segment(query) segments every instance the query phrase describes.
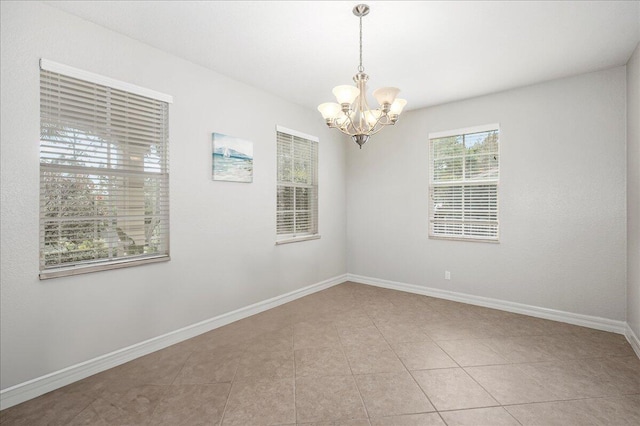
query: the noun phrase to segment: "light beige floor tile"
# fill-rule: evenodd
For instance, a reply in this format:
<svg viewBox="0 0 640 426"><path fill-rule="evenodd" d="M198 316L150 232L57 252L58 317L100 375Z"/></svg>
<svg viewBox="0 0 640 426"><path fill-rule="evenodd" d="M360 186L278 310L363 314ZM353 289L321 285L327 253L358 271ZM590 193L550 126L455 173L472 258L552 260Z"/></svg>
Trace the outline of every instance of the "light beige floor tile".
<svg viewBox="0 0 640 426"><path fill-rule="evenodd" d="M437 413L426 413L424 414L416 414L375 418L370 420L372 426L447 426Z"/></svg>
<svg viewBox="0 0 640 426"><path fill-rule="evenodd" d="M483 340L474 339L472 340L460 340L440 341L438 344L449 356L461 366L471 366L486 365L505 364L509 362L506 359L495 351L483 343Z"/></svg>
<svg viewBox="0 0 640 426"><path fill-rule="evenodd" d="M52 425L65 425L84 410L96 397L96 393L85 392L75 384L63 388L50 392L39 397L7 409L0 411L0 423L3 425L23 425L27 426Z"/></svg>
<svg viewBox="0 0 640 426"><path fill-rule="evenodd" d="M279 330L265 333L249 341L245 350L249 352L257 353L283 351L293 351L293 325Z"/></svg>
<svg viewBox="0 0 640 426"><path fill-rule="evenodd" d="M227 383L217 383L219 384L177 385L172 385L157 406L150 421L151 425L188 425L192 426L201 425L218 425L222 417L231 386Z"/></svg>
<svg viewBox="0 0 640 426"><path fill-rule="evenodd" d="M456 410L460 409L493 406L499 405L497 401L493 398L467 374L460 368L446 369L414 371L411 373L429 398L432 403L439 411L444 410Z"/></svg>
<svg viewBox="0 0 640 426"><path fill-rule="evenodd" d="M457 319L446 322L432 323L428 323L424 328L425 333L434 341L473 339L478 339L494 337L501 335L491 325L491 321L479 319ZM451 316L458 317L455 313Z"/></svg>
<svg viewBox="0 0 640 426"><path fill-rule="evenodd" d="M234 381L228 400L223 420L222 425L261 425L290 424L295 423L294 378L276 379L264 379L250 378L248 379Z"/></svg>
<svg viewBox="0 0 640 426"><path fill-rule="evenodd" d="M608 357L606 358L575 360L575 369L588 376L595 382L606 383L610 385L615 389L614 394L640 394L640 359L634 355L626 357Z"/></svg>
<svg viewBox="0 0 640 426"><path fill-rule="evenodd" d="M537 336L527 336L525 337L503 337L499 338L483 339L482 342L505 359L509 363L541 362L550 361L554 361L559 359L553 352L553 351L538 343Z"/></svg>
<svg viewBox="0 0 640 426"><path fill-rule="evenodd" d="M455 411L448 411L440 413L443 418L446 422L448 426L475 426L480 425L503 426L519 426L519 422L502 407L492 407L488 408L480 408Z"/></svg>
<svg viewBox="0 0 640 426"><path fill-rule="evenodd" d="M118 367L115 371L120 378L125 378L127 382L132 381L137 384L154 385L168 385L172 383L192 353L190 352L175 350L172 346L134 360ZM126 388L130 387L127 383Z"/></svg>
<svg viewBox="0 0 640 426"><path fill-rule="evenodd" d="M364 374L407 371L404 366L392 349L388 346L368 346L362 345L360 346L345 346L345 351L351 370L353 374Z"/></svg>
<svg viewBox="0 0 640 426"><path fill-rule="evenodd" d="M373 324L365 327L345 328L341 329L339 332L340 339L343 345L366 345L370 346L377 345L386 345L386 342L383 336Z"/></svg>
<svg viewBox="0 0 640 426"><path fill-rule="evenodd" d="M431 341L431 340L423 331L421 327L406 323L403 324L398 322L390 323L381 322L376 324L378 329L386 340L391 343L396 342L408 342Z"/></svg>
<svg viewBox="0 0 640 426"><path fill-rule="evenodd" d="M624 419L614 419L611 412L607 413L598 413L598 417L595 416L591 409L593 404L601 407L602 403L597 400L584 399L575 401L560 401L520 405L516 405L505 407L507 411L513 415L522 425L574 426L609 425L636 425L639 423L629 423ZM605 422L598 418L604 417Z"/></svg>
<svg viewBox="0 0 640 426"><path fill-rule="evenodd" d="M613 333L606 333L611 334L615 337L610 337L598 335L594 335L593 337L587 338L593 352L598 354L603 357L607 357L614 356L618 357L629 356L636 356L631 346L622 335L616 335Z"/></svg>
<svg viewBox="0 0 640 426"><path fill-rule="evenodd" d="M640 424L640 394L630 395L617 397L603 398L590 401L587 410L596 421L603 425L627 425L631 426Z"/></svg>
<svg viewBox="0 0 640 426"><path fill-rule="evenodd" d="M580 338L569 333L551 335L535 336L531 336L531 344L551 354L559 360L565 360L597 357L601 356L601 353L597 353L594 349L593 345L585 339Z"/></svg>
<svg viewBox="0 0 640 426"><path fill-rule="evenodd" d="M248 318L252 327L261 329L267 331L276 331L287 327L292 324L292 315L290 310L285 306L281 306L259 313Z"/></svg>
<svg viewBox="0 0 640 426"><path fill-rule="evenodd" d="M203 352L210 351L221 351L228 350L233 352L244 350L249 340L256 337L256 333L245 331L236 326L233 323L228 325L211 331L187 340L174 346L180 347L185 351L199 351Z"/></svg>
<svg viewBox="0 0 640 426"><path fill-rule="evenodd" d="M337 347L340 345L340 341L336 327L331 322L322 322L324 323L316 324L303 323L294 325L294 349L301 349L319 347Z"/></svg>
<svg viewBox="0 0 640 426"><path fill-rule="evenodd" d="M542 335L546 334L547 332L544 321L537 318L520 315L515 315L507 320L501 319L491 319L490 328L495 334L496 336L509 337L518 337Z"/></svg>
<svg viewBox="0 0 640 426"><path fill-rule="evenodd" d="M466 367L465 371L472 377L499 402L504 405L509 404L518 404L534 402L550 401L555 400L560 398L560 396L552 393L547 383L542 383L525 373L520 364L512 365L487 366L475 367Z"/></svg>
<svg viewBox="0 0 640 426"><path fill-rule="evenodd" d="M605 374L600 375L592 373L586 366L594 366L601 373L598 365L593 363L594 360L588 360L589 364L582 363L580 359L570 361L561 361L541 363L522 364L518 367L537 382L543 384L547 391L555 397L554 399L573 399L614 395L619 393L616 389L615 384L610 381L610 377Z"/></svg>
<svg viewBox="0 0 640 426"><path fill-rule="evenodd" d="M379 417L406 414L430 412L435 410L422 391L407 371L400 373L387 373L356 376L356 381L364 402L365 406L370 417Z"/></svg>
<svg viewBox="0 0 640 426"><path fill-rule="evenodd" d="M423 342L412 342L392 343L391 346L400 359L409 370L416 370L442 368L458 367L458 364L450 357L434 342L427 341Z"/></svg>
<svg viewBox="0 0 640 426"><path fill-rule="evenodd" d="M240 379L249 377L272 378L294 377L295 373L294 366L294 356L293 351L280 351L276 352L247 352L241 357L239 363L236 373L236 377Z"/></svg>
<svg viewBox="0 0 640 426"><path fill-rule="evenodd" d="M295 352L295 367L296 377L309 376L321 376L350 375L351 371L347 359L340 346L333 348L312 348L297 350Z"/></svg>
<svg viewBox="0 0 640 426"><path fill-rule="evenodd" d="M84 409L81 413L74 417L72 421L67 424L69 426L80 426L84 425L89 426L109 426L110 424L99 416L99 415L92 405L90 405ZM6 424L3 422L0 420L0 424ZM7 424L17 424L15 423L5 423ZM31 424L37 424L35 423L28 423Z"/></svg>
<svg viewBox="0 0 640 426"><path fill-rule="evenodd" d="M370 426L370 423L368 419L356 419L354 420L342 420L323 422L301 423L297 423L298 426Z"/></svg>
<svg viewBox="0 0 640 426"><path fill-rule="evenodd" d="M352 310L342 313L333 316L330 320L339 331L345 328L352 328L369 327L374 325L371 319L364 310L357 309L359 310Z"/></svg>
<svg viewBox="0 0 640 426"><path fill-rule="evenodd" d="M546 383L547 388L559 399L573 399L589 397L601 397L625 394L640 394L640 360L634 356L629 357L615 357L580 359L576 360L541 363L523 364L519 367L530 376L542 383Z"/></svg>
<svg viewBox="0 0 640 426"><path fill-rule="evenodd" d="M353 376L332 376L330 377L304 377L296 379L295 397L297 418L297 423L324 422L328 421L345 420L366 419L367 415L363 406L362 401L354 380Z"/></svg>
<svg viewBox="0 0 640 426"><path fill-rule="evenodd" d="M193 352L172 384L203 384L208 383L231 382L235 375L242 353L240 352L223 352L212 351L208 352Z"/></svg>
<svg viewBox="0 0 640 426"><path fill-rule="evenodd" d="M97 414L109 424L130 425L137 425L146 423L149 418L164 395L167 391L169 386L145 385L132 387L126 391L110 392L112 391L104 392L102 396L93 402L91 405Z"/></svg>
<svg viewBox="0 0 640 426"><path fill-rule="evenodd" d="M302 335L319 331L323 332L329 330L334 330L335 326L330 319L323 320L313 319L308 319L306 320L299 321L293 324L294 330L294 337L299 334Z"/></svg>

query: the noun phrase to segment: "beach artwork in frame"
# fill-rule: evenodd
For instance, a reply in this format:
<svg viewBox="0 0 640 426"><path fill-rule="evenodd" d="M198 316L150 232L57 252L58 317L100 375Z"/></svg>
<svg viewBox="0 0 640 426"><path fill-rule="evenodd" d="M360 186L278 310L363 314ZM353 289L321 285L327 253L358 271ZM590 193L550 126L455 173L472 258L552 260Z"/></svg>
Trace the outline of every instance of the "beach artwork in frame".
<svg viewBox="0 0 640 426"><path fill-rule="evenodd" d="M214 181L223 181L251 183L253 180L253 142L218 133L212 133L213 155L213 164L212 177Z"/></svg>

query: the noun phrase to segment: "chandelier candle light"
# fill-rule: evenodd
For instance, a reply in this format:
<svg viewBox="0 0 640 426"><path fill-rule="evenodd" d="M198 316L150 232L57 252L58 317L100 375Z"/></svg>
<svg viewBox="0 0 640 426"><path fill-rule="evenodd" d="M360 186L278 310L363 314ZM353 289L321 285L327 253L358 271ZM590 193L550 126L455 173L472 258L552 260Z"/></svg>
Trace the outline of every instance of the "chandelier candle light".
<svg viewBox="0 0 640 426"><path fill-rule="evenodd" d="M369 6L365 4L359 4L353 8L354 15L360 18L360 62L357 74L352 78L357 86L345 85L338 86L333 89L333 93L336 97L337 103L332 102L320 104L318 109L325 120L328 127L337 129L343 133L349 135L361 147L368 140L370 136L376 134L386 126L395 124L407 101L396 97L400 89L393 87L384 87L376 90L372 93L381 107L371 110L366 99L366 84L369 78L364 72L364 68L362 64L362 17L369 13Z"/></svg>

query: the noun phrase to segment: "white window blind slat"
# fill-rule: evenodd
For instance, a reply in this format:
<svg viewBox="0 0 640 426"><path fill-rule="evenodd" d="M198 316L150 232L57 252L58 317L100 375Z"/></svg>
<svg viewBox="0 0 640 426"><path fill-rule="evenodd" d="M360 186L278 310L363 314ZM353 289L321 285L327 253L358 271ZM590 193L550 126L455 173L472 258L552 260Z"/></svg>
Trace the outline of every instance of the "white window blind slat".
<svg viewBox="0 0 640 426"><path fill-rule="evenodd" d="M430 201L429 226L429 236L433 238L444 238L489 241L498 241L499 234L498 217L499 151L499 131L497 125L470 128L471 132L457 134L449 132L441 132L436 135L430 135L431 168L429 192Z"/></svg>
<svg viewBox="0 0 640 426"><path fill-rule="evenodd" d="M134 265L169 257L169 195L168 106L167 102L48 70L41 69L40 211L40 277L45 278Z"/></svg>

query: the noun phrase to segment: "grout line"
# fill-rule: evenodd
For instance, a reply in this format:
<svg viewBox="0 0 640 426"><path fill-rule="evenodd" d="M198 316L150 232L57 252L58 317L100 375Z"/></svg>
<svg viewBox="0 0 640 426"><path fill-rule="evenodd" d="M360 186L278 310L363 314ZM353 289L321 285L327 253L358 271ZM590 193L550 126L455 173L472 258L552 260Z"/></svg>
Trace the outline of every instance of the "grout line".
<svg viewBox="0 0 640 426"><path fill-rule="evenodd" d="M393 347L385 337L383 333L379 330L377 325L373 319L374 326L375 326L378 331L382 336L398 359L404 367L406 371L414 382L418 388L423 394L431 406L434 408L435 412L439 412L435 405L417 381L409 369L401 358L394 349ZM443 421L444 423L444 419L440 416Z"/></svg>
<svg viewBox="0 0 640 426"><path fill-rule="evenodd" d="M335 324L333 326L338 334L339 342L348 365L351 372L351 376L356 386L360 399L362 405L364 409L365 413L367 417L367 421L370 423L370 417L368 409L365 403L363 398L362 393L359 387L351 366L351 363L345 351L345 346L343 342L337 327ZM371 321L371 318L365 310L364 312ZM353 296L353 292L352 290L351 295L355 300L355 296Z"/></svg>
<svg viewBox="0 0 640 426"><path fill-rule="evenodd" d="M247 353L248 344L247 344L238 356L238 363L234 372L233 378L231 380L228 394L225 403L222 414L220 418L219 424L220 426L223 424L224 418L226 415L228 405L231 393L234 387L235 381L240 364L240 363L246 351Z"/></svg>
<svg viewBox="0 0 640 426"><path fill-rule="evenodd" d="M542 401L536 401L516 403L503 404L502 406L503 408L508 407L526 405L548 404L553 403L563 403L572 402L593 400L606 399L618 398L628 396L633 396L640 395L640 393L632 393L628 394L613 394L601 396L578 397L574 398L562 399L558 399Z"/></svg>
<svg viewBox="0 0 640 426"><path fill-rule="evenodd" d="M74 420L78 417L88 408L93 405L93 403L99 399L99 397L95 397L89 401L87 405L82 408L71 420L70 418L69 424L73 423ZM106 423L106 422L98 412L94 410L99 419Z"/></svg>
<svg viewBox="0 0 640 426"><path fill-rule="evenodd" d="M293 402L294 416L294 420L296 424L298 423L297 412L297 402L296 398L297 386L297 367L295 353L296 352L295 347L295 325L293 322L289 325L292 327L291 344L293 360Z"/></svg>

